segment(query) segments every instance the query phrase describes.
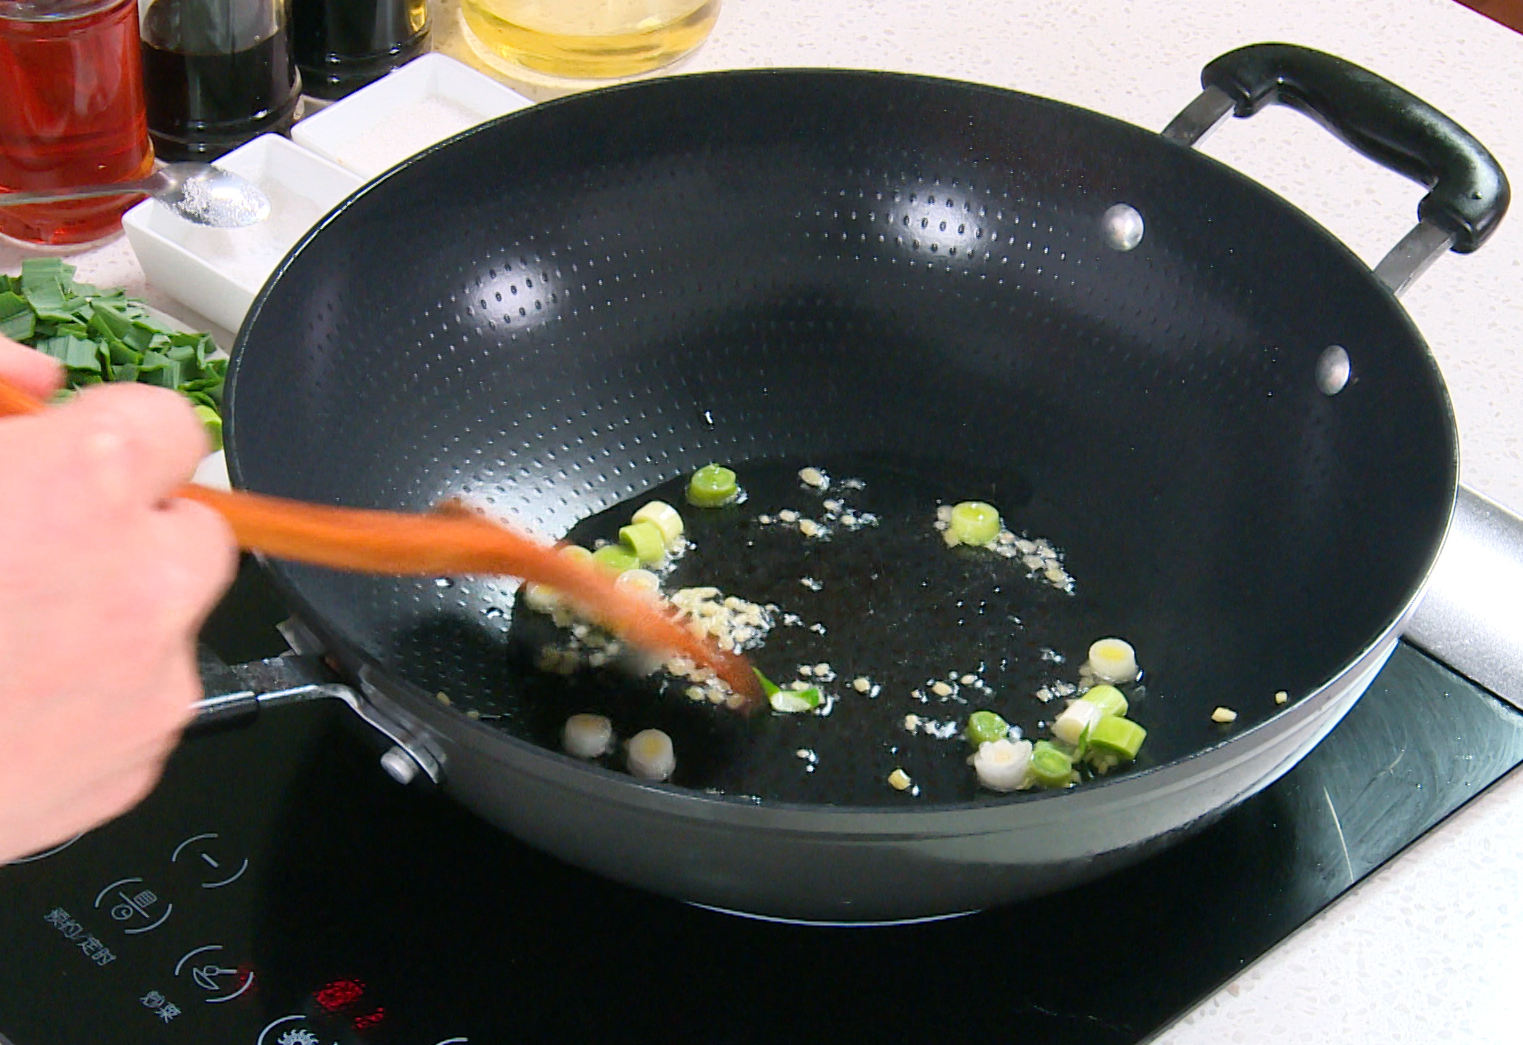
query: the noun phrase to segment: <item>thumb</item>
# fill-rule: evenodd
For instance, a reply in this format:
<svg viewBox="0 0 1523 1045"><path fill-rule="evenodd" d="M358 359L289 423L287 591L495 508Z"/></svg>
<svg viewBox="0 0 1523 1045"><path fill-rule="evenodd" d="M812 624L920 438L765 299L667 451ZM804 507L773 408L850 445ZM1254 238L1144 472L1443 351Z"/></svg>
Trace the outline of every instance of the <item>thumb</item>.
<svg viewBox="0 0 1523 1045"><path fill-rule="evenodd" d="M0 375L21 389L40 399L47 399L62 385L64 376L62 367L57 361L42 353L0 335Z"/></svg>

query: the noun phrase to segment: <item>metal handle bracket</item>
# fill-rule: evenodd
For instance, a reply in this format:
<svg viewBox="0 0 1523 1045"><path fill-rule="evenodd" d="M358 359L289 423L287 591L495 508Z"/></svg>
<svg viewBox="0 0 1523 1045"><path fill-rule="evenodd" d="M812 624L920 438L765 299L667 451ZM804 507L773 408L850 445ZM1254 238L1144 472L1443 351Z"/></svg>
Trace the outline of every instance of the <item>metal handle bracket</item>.
<svg viewBox="0 0 1523 1045"><path fill-rule="evenodd" d="M1376 266L1375 275L1398 296L1441 254L1451 249L1464 254L1477 249L1495 230L1510 203L1510 185L1493 155L1464 129L1429 104L1375 74L1334 56L1295 45L1268 43L1239 48L1212 61L1201 72L1202 92L1161 131L1163 137L1186 146L1198 145L1231 114L1246 118L1275 103L1301 111L1370 159L1430 189L1418 206L1419 223Z"/></svg>
<svg viewBox="0 0 1523 1045"><path fill-rule="evenodd" d="M318 655L290 654L222 669L214 675L224 687L233 679L232 691L217 692L196 703L192 730L251 722L265 708L306 701L327 699L340 701L393 745L382 755L381 765L392 777L405 785L422 775L437 786L443 779L443 758L421 728L409 723L405 715L393 714L375 704L373 689L362 682L365 694L339 681Z"/></svg>

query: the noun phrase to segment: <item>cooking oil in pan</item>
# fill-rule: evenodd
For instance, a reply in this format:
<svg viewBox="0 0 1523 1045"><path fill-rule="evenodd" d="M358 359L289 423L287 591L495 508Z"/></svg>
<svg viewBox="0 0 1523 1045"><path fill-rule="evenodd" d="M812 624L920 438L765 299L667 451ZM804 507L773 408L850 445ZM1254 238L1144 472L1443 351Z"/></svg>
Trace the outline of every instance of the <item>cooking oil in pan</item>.
<svg viewBox="0 0 1523 1045"><path fill-rule="evenodd" d="M578 668L563 675L543 668L544 651L565 644L568 634L543 614L514 606L509 636L519 668L503 727L545 747L560 748L560 730L571 713L606 715L619 737L656 727L673 737L677 760L674 784L773 800L878 805L890 800L961 801L982 798L962 730L972 711L989 708L1037 739L1063 706L1090 642L1115 630L1113 616L1087 597L1082 575L1063 586L1019 556L982 548L948 547L937 527L938 507L965 499L985 499L1001 508L1007 527L1035 543L1034 527L1053 520L1018 474L971 476L936 463L860 459L731 462L745 496L735 504L709 510L686 503L684 475L582 521L565 538L588 548L613 539L641 506L656 499L680 508L689 547L661 572L664 593L714 587L738 609L763 606L769 615L764 641L747 652L758 669L782 687L799 681L819 689L825 701L812 713L740 716L710 702L690 680L659 673L636 683L624 670ZM615 750L607 757L611 769L623 764Z"/></svg>
<svg viewBox="0 0 1523 1045"><path fill-rule="evenodd" d="M711 31L718 13L719 0L462 0L461 15L467 40L480 60L509 76L540 82L617 79L638 75L676 61L699 46Z"/></svg>

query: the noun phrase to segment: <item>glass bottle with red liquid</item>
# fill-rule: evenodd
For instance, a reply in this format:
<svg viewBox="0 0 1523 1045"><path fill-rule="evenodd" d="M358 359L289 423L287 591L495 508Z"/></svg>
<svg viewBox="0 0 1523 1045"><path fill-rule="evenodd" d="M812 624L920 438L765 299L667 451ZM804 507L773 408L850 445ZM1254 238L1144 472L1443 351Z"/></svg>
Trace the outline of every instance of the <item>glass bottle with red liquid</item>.
<svg viewBox="0 0 1523 1045"><path fill-rule="evenodd" d="M0 191L30 190L132 180L149 175L155 159L146 127L136 0L0 0ZM66 245L90 243L118 232L121 214L142 197L126 196L0 208L0 234L32 244Z"/></svg>

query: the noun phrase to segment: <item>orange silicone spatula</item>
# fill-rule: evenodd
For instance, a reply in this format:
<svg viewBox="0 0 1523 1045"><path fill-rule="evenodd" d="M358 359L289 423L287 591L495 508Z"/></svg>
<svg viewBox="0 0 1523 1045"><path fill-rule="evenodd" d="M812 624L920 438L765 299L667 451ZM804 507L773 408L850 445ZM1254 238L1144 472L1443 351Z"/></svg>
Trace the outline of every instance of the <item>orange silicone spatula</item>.
<svg viewBox="0 0 1523 1045"><path fill-rule="evenodd" d="M426 514L328 506L243 491L223 491L186 483L173 495L202 503L219 512L230 523L241 548L279 558L350 571L403 575L505 574L550 586L570 599L583 613L635 645L662 654L677 654L713 671L736 695L733 705L749 711L764 702L758 679L743 656L718 648L680 623L677 612L662 600L616 586L613 577L600 567L559 553L556 545L453 504ZM0 415L35 413L47 407L0 377Z"/></svg>

